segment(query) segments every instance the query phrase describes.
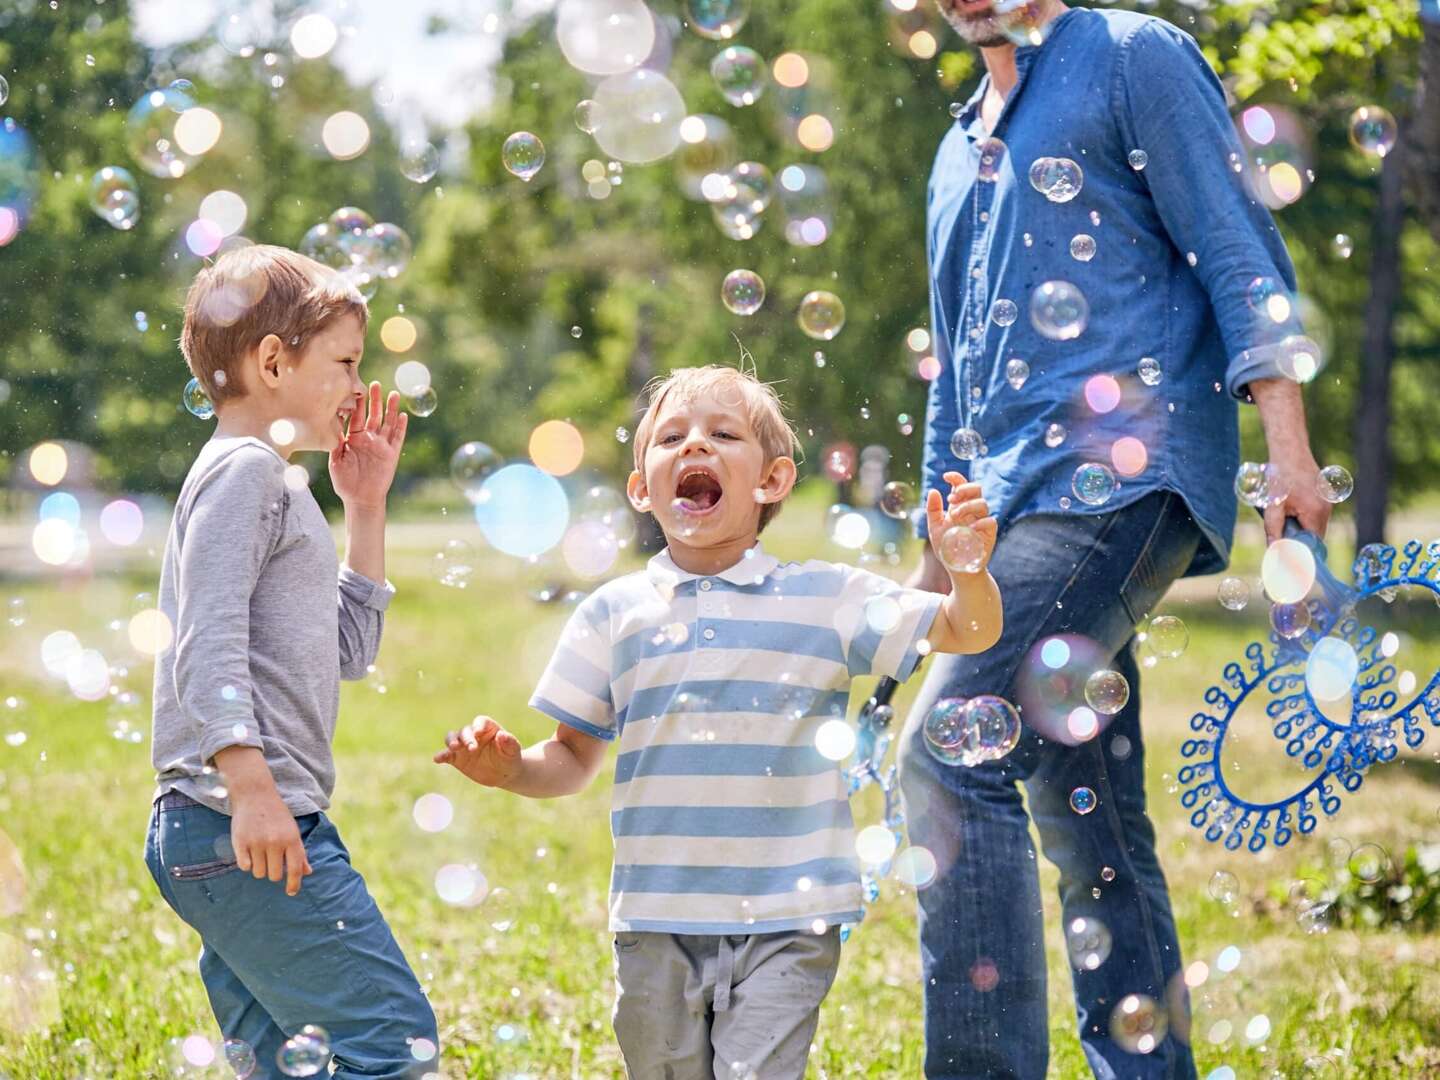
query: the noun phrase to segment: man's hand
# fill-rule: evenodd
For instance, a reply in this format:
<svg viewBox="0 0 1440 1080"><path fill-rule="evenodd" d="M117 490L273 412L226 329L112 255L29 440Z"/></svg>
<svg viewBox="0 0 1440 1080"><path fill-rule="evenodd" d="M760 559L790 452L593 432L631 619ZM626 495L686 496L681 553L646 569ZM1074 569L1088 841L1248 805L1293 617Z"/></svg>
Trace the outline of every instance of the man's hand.
<svg viewBox="0 0 1440 1080"><path fill-rule="evenodd" d="M1272 456L1271 464L1276 467L1281 481L1289 489L1284 500L1266 506L1263 512L1267 544L1282 538L1286 517L1296 518L1302 527L1323 540L1333 508L1319 493L1317 486L1319 467L1307 448L1303 454L1293 454L1279 460Z"/></svg>
<svg viewBox="0 0 1440 1080"><path fill-rule="evenodd" d="M446 734L446 749L435 754L433 760L438 764L451 764L470 779L484 786L505 788L519 775L522 767L520 742L488 716L478 716L472 724Z"/></svg>
<svg viewBox="0 0 1440 1080"><path fill-rule="evenodd" d="M312 872L297 823L272 786L269 792L260 791L246 794L232 794L231 839L239 869L251 873L256 879L268 878L276 883L284 879L286 895L293 896L300 892L302 878Z"/></svg>
<svg viewBox="0 0 1440 1080"><path fill-rule="evenodd" d="M947 472L942 477L951 487L947 508L942 508L942 496L938 490L932 489L927 496L926 508L930 547L940 563L940 546L948 530L960 527L970 528L978 536L983 546L975 572L984 572L995 547L998 524L981 495L981 485L968 481L959 472Z"/></svg>
<svg viewBox="0 0 1440 1080"><path fill-rule="evenodd" d="M391 391L382 416L380 383L372 382L368 388L366 415L358 430L352 426L360 420L358 407L351 420L352 428L345 439L329 456L329 468L334 490L348 509L363 510L383 510L403 445L408 424L408 414L399 412L399 394Z"/></svg>
<svg viewBox="0 0 1440 1080"><path fill-rule="evenodd" d="M1299 385L1287 378L1266 378L1250 382L1248 389L1260 412L1270 463L1277 469L1281 481L1288 489L1284 500L1264 509L1267 544L1281 538L1286 517L1295 517L1302 527L1323 539L1333 508L1320 495L1315 484L1319 469L1309 445L1303 401Z"/></svg>

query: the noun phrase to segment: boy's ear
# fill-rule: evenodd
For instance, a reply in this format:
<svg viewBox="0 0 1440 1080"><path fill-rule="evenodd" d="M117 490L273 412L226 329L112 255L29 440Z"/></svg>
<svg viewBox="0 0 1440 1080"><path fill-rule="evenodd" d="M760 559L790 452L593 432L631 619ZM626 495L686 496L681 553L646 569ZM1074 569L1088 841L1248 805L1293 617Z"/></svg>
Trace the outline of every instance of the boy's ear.
<svg viewBox="0 0 1440 1080"><path fill-rule="evenodd" d="M760 504L773 504L783 501L790 493L797 480L798 474L797 466L792 458L784 456L775 459L768 465L755 492L755 501Z"/></svg>
<svg viewBox="0 0 1440 1080"><path fill-rule="evenodd" d="M652 509L649 493L642 473L636 470L631 472L627 482L627 495L632 506L638 513L649 513Z"/></svg>
<svg viewBox="0 0 1440 1080"><path fill-rule="evenodd" d="M255 368L261 385L273 389L278 386L280 379L280 367L283 351L283 343L276 334L267 334L255 348Z"/></svg>

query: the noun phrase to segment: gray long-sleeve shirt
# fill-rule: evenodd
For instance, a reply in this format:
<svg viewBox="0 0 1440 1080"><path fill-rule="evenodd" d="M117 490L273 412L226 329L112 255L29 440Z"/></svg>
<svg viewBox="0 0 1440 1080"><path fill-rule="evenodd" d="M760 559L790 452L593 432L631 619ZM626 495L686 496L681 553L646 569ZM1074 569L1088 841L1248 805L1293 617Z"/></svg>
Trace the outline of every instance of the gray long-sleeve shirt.
<svg viewBox="0 0 1440 1080"><path fill-rule="evenodd" d="M305 484L293 490L285 484L285 460L258 438L214 438L201 449L180 490L163 558L159 605L174 627L174 643L156 658L152 755L160 791L176 789L219 812L230 813L230 803L205 769L219 750L236 745L260 747L285 805L296 816L326 809L336 780L331 744L338 713L339 680L362 678L379 649L385 611L394 590L339 565L333 538L323 513Z"/></svg>

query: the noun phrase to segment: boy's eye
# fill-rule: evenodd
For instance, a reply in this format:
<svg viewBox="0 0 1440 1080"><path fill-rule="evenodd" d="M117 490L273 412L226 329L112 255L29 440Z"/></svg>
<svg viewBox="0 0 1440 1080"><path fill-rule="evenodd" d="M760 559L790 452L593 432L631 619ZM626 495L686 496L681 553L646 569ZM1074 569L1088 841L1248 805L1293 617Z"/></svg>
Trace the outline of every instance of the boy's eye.
<svg viewBox="0 0 1440 1080"><path fill-rule="evenodd" d="M721 437L732 440L738 438L733 433L721 430L714 433L716 437Z"/></svg>
<svg viewBox="0 0 1440 1080"><path fill-rule="evenodd" d="M667 435L666 435L660 440L662 444L667 444L673 441L679 440L682 437L677 433L672 433Z"/></svg>

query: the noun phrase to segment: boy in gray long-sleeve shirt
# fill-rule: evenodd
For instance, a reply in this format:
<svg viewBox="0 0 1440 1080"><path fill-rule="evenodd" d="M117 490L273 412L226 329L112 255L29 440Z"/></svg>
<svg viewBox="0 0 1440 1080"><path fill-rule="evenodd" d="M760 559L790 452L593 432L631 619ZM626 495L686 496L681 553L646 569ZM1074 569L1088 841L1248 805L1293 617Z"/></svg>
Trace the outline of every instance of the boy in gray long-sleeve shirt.
<svg viewBox="0 0 1440 1080"><path fill-rule="evenodd" d="M174 627L173 643L156 659L153 751L158 784L146 848L146 861L166 902L202 936L201 973L224 1038L249 1044L261 1075L310 1075L333 1053L336 1076L419 1078L435 1071L436 1023L425 996L326 814L335 779L331 743L337 718L340 677L361 678L377 652L391 593L384 571L385 504L407 427L394 392L383 406L378 382L367 387L357 377L368 317L364 299L340 275L283 247L252 246L226 255L199 274L187 298L182 348L192 372L215 405L218 429L196 458L178 497L161 571L160 607ZM345 508L347 552L341 567L328 524L291 452L327 450L332 483Z"/></svg>

